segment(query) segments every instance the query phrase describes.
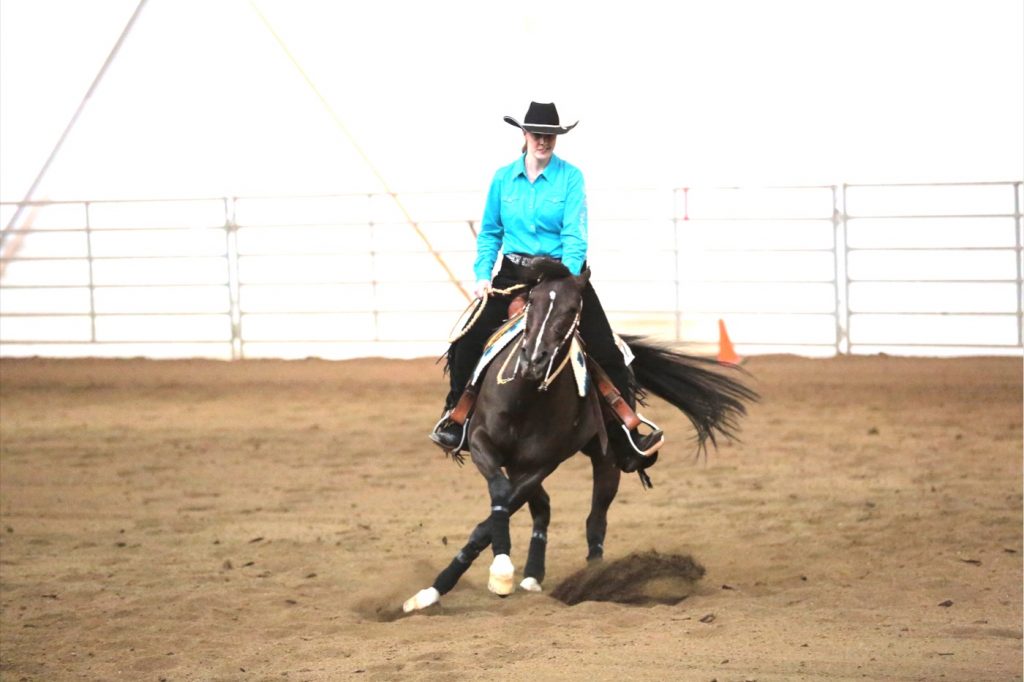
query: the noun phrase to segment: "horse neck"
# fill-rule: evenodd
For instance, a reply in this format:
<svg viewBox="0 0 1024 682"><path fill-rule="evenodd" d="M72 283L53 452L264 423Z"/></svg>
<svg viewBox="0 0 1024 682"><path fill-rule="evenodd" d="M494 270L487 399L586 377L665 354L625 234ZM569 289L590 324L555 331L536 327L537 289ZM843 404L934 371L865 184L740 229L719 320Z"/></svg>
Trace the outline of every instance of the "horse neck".
<svg viewBox="0 0 1024 682"><path fill-rule="evenodd" d="M512 382L498 385L496 381L497 375L489 373L483 378L487 385L482 386L478 405L486 403L489 409L498 409L504 419L517 422L535 419L538 414L546 421L558 414L557 423L571 424L576 421L577 413L583 406L583 401L579 401L572 369L567 368L554 379L546 390L539 390L543 380L528 380L520 375ZM501 389L492 391L491 388Z"/></svg>
<svg viewBox="0 0 1024 682"><path fill-rule="evenodd" d="M513 395L519 400L535 401L539 397L558 392L555 388L564 382L570 382L575 390L575 379L571 368L567 366L552 380L547 390L539 390L545 379L527 380L519 371L515 372L514 379L508 381L516 367L516 358L509 355L520 352L517 344L512 344L494 358L481 380L481 393L485 390L486 385L501 385L503 394ZM555 351L554 362L551 363L551 375L555 375L555 372L571 351L572 341L565 343Z"/></svg>

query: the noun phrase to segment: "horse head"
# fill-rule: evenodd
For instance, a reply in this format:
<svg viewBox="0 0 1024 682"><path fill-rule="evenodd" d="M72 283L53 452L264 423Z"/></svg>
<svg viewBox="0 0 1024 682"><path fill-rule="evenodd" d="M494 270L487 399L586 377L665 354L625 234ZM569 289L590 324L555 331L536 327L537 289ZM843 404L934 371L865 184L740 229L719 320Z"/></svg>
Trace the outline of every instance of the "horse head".
<svg viewBox="0 0 1024 682"><path fill-rule="evenodd" d="M588 269L578 276L573 276L569 270L558 261L544 259L529 266L529 280L537 282L530 290L526 312L526 325L518 361L522 376L528 380L541 381L550 376L554 363L561 360L568 348L569 342L578 325L582 302L582 294L591 274Z"/></svg>

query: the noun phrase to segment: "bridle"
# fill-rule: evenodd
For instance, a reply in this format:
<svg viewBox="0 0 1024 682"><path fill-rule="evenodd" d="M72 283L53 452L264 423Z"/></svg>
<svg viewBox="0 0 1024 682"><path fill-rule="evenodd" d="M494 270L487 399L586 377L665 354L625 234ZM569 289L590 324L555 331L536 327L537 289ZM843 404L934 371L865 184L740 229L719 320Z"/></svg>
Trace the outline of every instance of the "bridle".
<svg viewBox="0 0 1024 682"><path fill-rule="evenodd" d="M552 372L555 360L578 329L582 306L566 333L553 350L543 380L538 387L538 391L546 391L568 363L571 354L567 351L558 367ZM531 357L531 362L535 360L540 350L540 346L544 331L554 307L556 299L556 292L552 290L549 294L549 305L536 339ZM519 375L521 353L516 353L517 357L515 368L513 372L513 378ZM528 302L523 311L524 319L528 319L530 304ZM524 340L529 332L528 328L524 328L523 336Z"/></svg>

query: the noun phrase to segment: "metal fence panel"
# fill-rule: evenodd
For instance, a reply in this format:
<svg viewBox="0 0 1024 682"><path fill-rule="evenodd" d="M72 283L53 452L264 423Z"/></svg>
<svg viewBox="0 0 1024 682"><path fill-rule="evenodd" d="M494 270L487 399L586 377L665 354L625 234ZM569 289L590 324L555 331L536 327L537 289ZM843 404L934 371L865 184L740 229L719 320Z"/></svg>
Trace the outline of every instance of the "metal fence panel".
<svg viewBox="0 0 1024 682"><path fill-rule="evenodd" d="M2 234L0 265L0 341L3 354L258 357L349 357L363 355L435 356L442 351L451 324L467 301L438 262L465 279L460 286L469 289L482 193L402 194L402 204L417 222L412 226L392 195L382 194L27 203L19 226ZM740 352L861 353L1020 353L1023 345L1021 182L737 188L620 189L590 193L590 266L608 315L620 332L649 334L713 350L722 318ZM0 215L13 215L19 204L0 204Z"/></svg>

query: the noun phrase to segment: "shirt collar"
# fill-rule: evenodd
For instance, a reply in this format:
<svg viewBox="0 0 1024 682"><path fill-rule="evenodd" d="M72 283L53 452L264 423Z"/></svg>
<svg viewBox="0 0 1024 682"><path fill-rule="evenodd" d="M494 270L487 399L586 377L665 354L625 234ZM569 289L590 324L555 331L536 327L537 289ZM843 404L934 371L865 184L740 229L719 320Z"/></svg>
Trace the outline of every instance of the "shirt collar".
<svg viewBox="0 0 1024 682"><path fill-rule="evenodd" d="M541 172L538 176L538 179L545 177L550 173L556 172L557 166L554 164L560 164L561 160L556 155L552 154L548 164ZM516 165L516 178L520 175L526 178L525 158L526 154L523 153Z"/></svg>

